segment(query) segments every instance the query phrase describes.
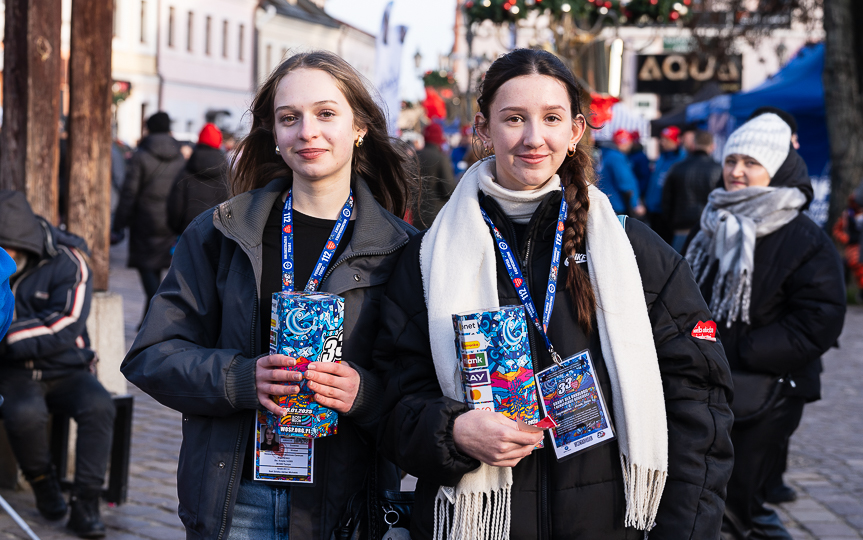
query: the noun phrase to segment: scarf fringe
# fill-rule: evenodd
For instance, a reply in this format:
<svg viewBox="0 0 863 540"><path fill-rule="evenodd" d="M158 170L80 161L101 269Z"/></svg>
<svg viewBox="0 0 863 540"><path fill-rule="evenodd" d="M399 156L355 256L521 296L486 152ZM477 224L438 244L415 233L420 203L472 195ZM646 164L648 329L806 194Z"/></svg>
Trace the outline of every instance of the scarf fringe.
<svg viewBox="0 0 863 540"><path fill-rule="evenodd" d="M625 526L647 531L654 527L662 495L667 479L667 472L645 468L633 463L629 463L625 455L621 454L620 457L624 480L626 499L626 507Z"/></svg>
<svg viewBox="0 0 863 540"><path fill-rule="evenodd" d="M487 493L483 492L464 492L456 494L452 503L443 489L439 489L434 505L434 540L505 540L509 538L511 521L511 489L509 485Z"/></svg>

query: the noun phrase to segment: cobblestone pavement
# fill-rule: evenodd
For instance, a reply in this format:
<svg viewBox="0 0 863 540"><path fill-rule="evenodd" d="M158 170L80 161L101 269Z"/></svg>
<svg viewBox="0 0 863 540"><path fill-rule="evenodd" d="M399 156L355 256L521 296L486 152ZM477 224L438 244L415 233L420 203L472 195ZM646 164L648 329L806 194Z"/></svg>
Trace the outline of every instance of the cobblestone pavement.
<svg viewBox="0 0 863 540"><path fill-rule="evenodd" d="M843 335L840 339L842 349L833 349L824 358L823 399L806 407L800 428L792 439L789 467L786 480L799 494L798 501L777 507L795 540L832 540L863 539L863 414L863 392L860 387L863 377L863 307L851 307L849 311ZM110 540L175 539L184 538L184 531L177 516L176 471L180 440L180 414L160 405L131 385L129 390L135 397L135 412L128 502L118 507L102 508ZM112 250L111 289L123 295L127 346L130 346L143 310L143 295L136 271L124 268L125 246ZM39 516L28 488L22 491L0 490L0 494L9 501L40 537L47 540L66 538L64 522L48 522ZM8 515L0 511L0 538L27 538Z"/></svg>

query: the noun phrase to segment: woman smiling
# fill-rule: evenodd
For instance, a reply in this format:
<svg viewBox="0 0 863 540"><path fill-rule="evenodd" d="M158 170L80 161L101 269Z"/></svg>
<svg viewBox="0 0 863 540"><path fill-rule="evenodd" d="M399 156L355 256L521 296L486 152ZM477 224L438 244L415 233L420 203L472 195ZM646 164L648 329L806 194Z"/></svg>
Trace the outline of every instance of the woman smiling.
<svg viewBox="0 0 863 540"><path fill-rule="evenodd" d="M313 52L293 56L282 63L261 86L251 106L251 133L240 143L232 168L233 198L198 217L181 236L171 268L121 369L128 379L162 403L183 413L183 440L178 471L179 513L190 537L244 539L329 539L367 478L377 470L379 487L397 490L398 478L392 464L375 467L374 433L379 415L380 381L370 373L372 346L379 324L379 303L383 288L414 229L395 216L404 215L412 183L407 160L387 135L385 118L358 73L342 59L328 52ZM296 360L279 354L268 354L272 293L296 290L323 291L344 297L342 362L312 362L305 374L288 370ZM261 481L255 458L255 435L268 429L256 409L263 408L280 418L286 412L273 398L297 393L304 378L317 403L339 412L338 434L316 440L312 448L281 437L281 456L292 455L267 471L271 481ZM307 465L313 483L281 483L282 478Z"/></svg>
<svg viewBox="0 0 863 540"><path fill-rule="evenodd" d="M486 158L469 169L430 229L410 241L382 299L383 328L376 345L375 366L387 384L380 438L383 452L418 480L411 538L535 538L636 539L651 529L651 538L717 538L721 519L725 483L731 471L729 373L720 344L695 330L711 318L684 260L638 220L619 221L606 196L593 186L593 164L582 138L588 126L582 112L579 88L571 72L553 55L544 51L517 50L498 58L487 71L479 93L475 129ZM533 373L570 369L577 358L589 358L614 427L614 437L578 454L492 410L468 409L461 383L460 360L453 341L453 314L492 310L505 305L525 306Z"/></svg>

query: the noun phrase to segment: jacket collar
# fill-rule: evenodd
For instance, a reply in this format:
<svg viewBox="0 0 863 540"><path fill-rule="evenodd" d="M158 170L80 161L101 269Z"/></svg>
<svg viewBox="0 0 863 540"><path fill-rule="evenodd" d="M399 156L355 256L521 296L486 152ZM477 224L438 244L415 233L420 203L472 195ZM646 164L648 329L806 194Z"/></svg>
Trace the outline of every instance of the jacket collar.
<svg viewBox="0 0 863 540"><path fill-rule="evenodd" d="M268 183L265 187L240 194L219 205L213 215L213 225L227 237L237 242L250 257L258 283L260 284L261 252L262 235L267 219L276 201L291 185L287 178L277 178ZM408 242L409 236L406 231L409 227L383 208L375 199L369 187L362 178L354 177L351 182L355 200L356 220L352 237L349 245L345 250L339 260L356 256L388 253L396 250Z"/></svg>

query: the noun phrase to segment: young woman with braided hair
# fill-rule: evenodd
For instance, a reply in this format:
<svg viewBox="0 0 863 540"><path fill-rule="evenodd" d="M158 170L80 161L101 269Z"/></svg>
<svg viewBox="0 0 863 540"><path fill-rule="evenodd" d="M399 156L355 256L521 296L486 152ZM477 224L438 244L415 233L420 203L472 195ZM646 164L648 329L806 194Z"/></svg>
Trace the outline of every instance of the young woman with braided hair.
<svg viewBox="0 0 863 540"><path fill-rule="evenodd" d="M593 184L593 163L581 139L588 124L582 112L579 87L570 71L549 52L519 49L497 59L489 69L479 92L475 130L486 157L469 169L429 230L413 238L405 249L381 302L383 325L375 346L375 369L386 385L378 443L387 457L418 479L411 533L413 539L550 538L619 539L652 538L719 538L726 484L732 465L729 369L720 343L708 332L710 315L685 261L647 227L632 219L622 224L605 196ZM534 373L572 361L571 356L588 351L615 431L611 441L559 459L551 437L522 426L495 411L468 408L461 380L461 360L454 344L452 315L523 304L529 314L527 324Z"/></svg>

